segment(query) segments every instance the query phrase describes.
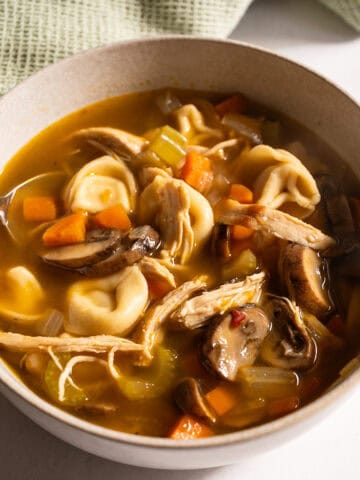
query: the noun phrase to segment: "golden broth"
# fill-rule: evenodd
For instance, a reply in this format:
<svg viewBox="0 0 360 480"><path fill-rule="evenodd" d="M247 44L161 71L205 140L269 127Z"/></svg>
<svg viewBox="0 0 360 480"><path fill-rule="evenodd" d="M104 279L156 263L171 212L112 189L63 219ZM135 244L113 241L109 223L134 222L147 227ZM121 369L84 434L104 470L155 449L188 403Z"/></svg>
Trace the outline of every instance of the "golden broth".
<svg viewBox="0 0 360 480"><path fill-rule="evenodd" d="M40 173L59 170L65 172L65 181L86 162L98 156L92 149L80 149L67 139L76 130L92 126L107 126L124 129L138 135L167 123L167 119L154 104L158 92L147 92L112 98L86 107L62 119L44 130L19 151L5 166L0 177L0 193L4 194L19 183ZM184 376L194 376L202 381L205 390L212 390L220 381L203 368L194 355L203 332L196 332L169 333L165 336L164 345L176 352L175 375L171 382L172 387L158 398L137 401L126 399L111 382L95 394L96 401L118 405L117 410L106 414L75 409L61 405L65 409L87 420L112 429L138 434L157 436L166 436L180 414L172 399L172 391L179 379ZM44 264L36 253L37 235L30 237L20 246L12 241L4 228L0 228L0 242L3 252L0 270L0 304L7 305L7 293L4 277L6 270L15 265L25 265L34 273L41 284L46 286L46 296L44 307L56 308L62 311L66 311L66 292L71 283L81 278L79 274L64 271ZM250 104L250 113L281 121L282 129L281 145L275 145L283 148L293 141L300 141L307 147L308 159L305 164L311 172L321 170L322 164L326 164L330 172L334 172L343 179L347 194L352 195L359 187L358 182L347 168L333 152L311 133L296 124L255 104ZM296 396L300 399L300 405L304 405L318 395L334 381L340 369L351 357L351 351L347 346L330 356L319 347L317 362L312 369L304 373L298 372L299 384L293 391L285 392L285 397ZM209 261L210 250L208 245L204 251L185 272L177 274L178 281L188 280L201 273L208 276L210 286L220 285L219 273L220 267L214 258ZM48 399L42 380L36 378L20 366L21 355L2 351L2 355L25 382L41 396ZM250 411L248 419L239 420L237 428L220 422L212 427L215 433L224 433L275 418L266 410L259 416ZM217 101L219 95L177 90L176 94L183 103L195 96ZM240 386L230 385L240 404L248 405L249 393ZM258 261L270 270L275 268L273 255L257 251ZM32 334L31 328L18 327L4 318L1 324L3 330ZM215 168L231 180L235 174L227 165L217 162ZM25 224L25 238L37 224ZM21 222L21 201L18 210L14 213L15 221ZM141 375L144 369L133 367L132 372ZM276 290L276 279L272 286ZM31 187L26 194L32 194ZM316 224L316 214L313 219Z"/></svg>

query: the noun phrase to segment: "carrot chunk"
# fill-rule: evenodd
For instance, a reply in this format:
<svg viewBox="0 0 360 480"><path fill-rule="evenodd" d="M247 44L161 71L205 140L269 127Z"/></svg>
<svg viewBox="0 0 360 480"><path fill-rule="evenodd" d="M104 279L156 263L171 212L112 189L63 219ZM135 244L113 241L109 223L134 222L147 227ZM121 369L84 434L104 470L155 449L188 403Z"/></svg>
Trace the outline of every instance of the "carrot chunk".
<svg viewBox="0 0 360 480"><path fill-rule="evenodd" d="M99 227L110 228L116 228L122 230L127 230L131 228L131 222L125 210L121 204L116 204L118 205L111 206L100 212L96 214L93 218L94 223Z"/></svg>
<svg viewBox="0 0 360 480"><path fill-rule="evenodd" d="M23 216L26 221L33 222L43 222L50 221L55 219L57 214L56 204L54 198L47 196L36 196L25 198L23 202Z"/></svg>
<svg viewBox="0 0 360 480"><path fill-rule="evenodd" d="M239 184L232 184L230 188L229 194L229 198L235 200L236 200L241 203L252 204L254 199L252 191L250 189L243 185Z"/></svg>
<svg viewBox="0 0 360 480"><path fill-rule="evenodd" d="M230 97L217 104L215 107L215 109L219 116L222 117L228 113L244 113L246 106L246 101L244 97L238 94Z"/></svg>
<svg viewBox="0 0 360 480"><path fill-rule="evenodd" d="M78 212L60 219L45 231L42 237L44 244L48 246L57 246L84 242L86 237L86 231L87 217L85 213Z"/></svg>
<svg viewBox="0 0 360 480"><path fill-rule="evenodd" d="M184 181L197 190L201 193L205 193L210 187L212 183L213 179L213 174L210 160L203 155L195 151L191 151L186 155L185 159L185 163L182 169L181 176Z"/></svg>
<svg viewBox="0 0 360 480"><path fill-rule="evenodd" d="M230 410L236 405L237 401L236 397L233 391L229 388L223 385L220 385L206 394L205 397L208 402L216 413L220 416L224 415L224 414Z"/></svg>
<svg viewBox="0 0 360 480"><path fill-rule="evenodd" d="M214 432L208 427L193 417L189 415L183 415L173 428L168 437L175 440L188 440L208 437L214 435Z"/></svg>
<svg viewBox="0 0 360 480"><path fill-rule="evenodd" d="M284 398L275 400L269 403L268 408L268 412L270 416L275 417L281 416L290 413L298 408L300 404L300 399L296 396L292 396Z"/></svg>
<svg viewBox="0 0 360 480"><path fill-rule="evenodd" d="M233 225L231 228L231 238L236 241L243 240L250 238L253 234L254 233L253 229L240 225Z"/></svg>

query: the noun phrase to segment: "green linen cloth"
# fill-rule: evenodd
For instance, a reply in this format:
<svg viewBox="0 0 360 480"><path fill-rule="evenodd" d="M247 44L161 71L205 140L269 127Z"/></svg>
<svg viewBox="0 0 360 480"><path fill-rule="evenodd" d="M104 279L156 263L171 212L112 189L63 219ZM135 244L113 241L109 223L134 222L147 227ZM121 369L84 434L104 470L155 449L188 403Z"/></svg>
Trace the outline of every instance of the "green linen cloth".
<svg viewBox="0 0 360 480"><path fill-rule="evenodd" d="M50 63L82 50L117 40L159 34L174 33L226 37L236 25L253 0L0 0L0 95L35 71ZM360 0L319 0L339 14L356 29L360 30Z"/></svg>

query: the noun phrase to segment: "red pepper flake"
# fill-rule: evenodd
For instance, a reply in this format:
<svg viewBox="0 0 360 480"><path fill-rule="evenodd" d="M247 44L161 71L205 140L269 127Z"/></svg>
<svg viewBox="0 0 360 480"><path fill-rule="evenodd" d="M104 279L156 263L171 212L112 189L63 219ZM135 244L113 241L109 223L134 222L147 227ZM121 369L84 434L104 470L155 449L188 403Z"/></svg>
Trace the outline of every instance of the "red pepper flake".
<svg viewBox="0 0 360 480"><path fill-rule="evenodd" d="M232 328L235 328L239 326L246 318L246 313L237 310L233 310L231 313L232 317L230 324L231 329Z"/></svg>

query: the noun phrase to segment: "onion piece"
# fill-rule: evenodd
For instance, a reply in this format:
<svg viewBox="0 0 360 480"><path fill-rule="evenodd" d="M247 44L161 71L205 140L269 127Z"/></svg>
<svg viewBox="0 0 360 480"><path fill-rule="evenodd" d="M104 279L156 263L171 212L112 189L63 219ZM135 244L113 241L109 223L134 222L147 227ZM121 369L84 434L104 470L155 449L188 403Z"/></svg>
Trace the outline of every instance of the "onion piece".
<svg viewBox="0 0 360 480"><path fill-rule="evenodd" d="M238 133L249 139L255 145L263 143L261 133L261 121L248 117L244 115L232 113L228 113L223 116L222 122L224 125L234 130Z"/></svg>
<svg viewBox="0 0 360 480"><path fill-rule="evenodd" d="M257 397L272 398L280 398L296 394L299 384L299 376L293 371L274 367L252 366L239 368L237 377L237 381L241 382L244 390L251 398Z"/></svg>

